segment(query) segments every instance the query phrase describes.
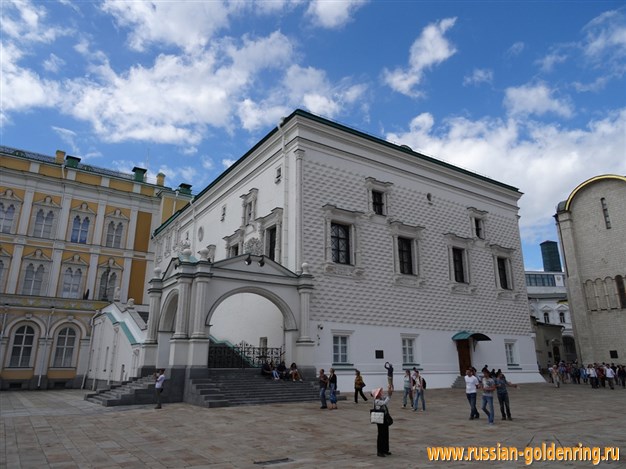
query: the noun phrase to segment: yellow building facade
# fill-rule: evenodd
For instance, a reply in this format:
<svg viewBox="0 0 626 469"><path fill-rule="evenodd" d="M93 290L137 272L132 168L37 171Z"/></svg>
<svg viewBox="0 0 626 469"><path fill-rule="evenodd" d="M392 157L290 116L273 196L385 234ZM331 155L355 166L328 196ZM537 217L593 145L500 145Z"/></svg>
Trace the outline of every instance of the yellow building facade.
<svg viewBox="0 0 626 469"><path fill-rule="evenodd" d="M175 190L164 186L164 174L158 174L156 184L146 183L146 169L136 167L128 174L82 164L79 158L57 151L54 157L7 147L0 147L0 389L25 389L81 387L90 365L92 319L98 310L114 301L127 303L131 298L137 305L147 301L147 283L153 269L154 255L150 238L151 233L191 199L190 186L184 184Z"/></svg>

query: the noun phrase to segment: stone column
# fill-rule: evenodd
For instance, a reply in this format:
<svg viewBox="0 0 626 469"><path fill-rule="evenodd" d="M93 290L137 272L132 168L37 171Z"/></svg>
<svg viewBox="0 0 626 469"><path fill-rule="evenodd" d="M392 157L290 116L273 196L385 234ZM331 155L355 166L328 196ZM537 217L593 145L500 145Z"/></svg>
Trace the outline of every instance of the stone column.
<svg viewBox="0 0 626 469"><path fill-rule="evenodd" d="M301 149L297 149L293 152L295 153L296 164L295 173L296 171L295 192L295 204L293 213L295 217L295 239L296 243L295 250L295 265L298 270L298 274L301 267L302 257L303 215L302 202L303 180L303 160L305 151Z"/></svg>
<svg viewBox="0 0 626 469"><path fill-rule="evenodd" d="M309 312L310 306L310 296L313 290L313 286L312 277L309 271L309 267L307 263L303 263L302 268L301 281L298 287L298 292L300 296L300 313L299 326L300 334L297 340L297 344L306 343L313 343L313 340L309 337L310 316Z"/></svg>

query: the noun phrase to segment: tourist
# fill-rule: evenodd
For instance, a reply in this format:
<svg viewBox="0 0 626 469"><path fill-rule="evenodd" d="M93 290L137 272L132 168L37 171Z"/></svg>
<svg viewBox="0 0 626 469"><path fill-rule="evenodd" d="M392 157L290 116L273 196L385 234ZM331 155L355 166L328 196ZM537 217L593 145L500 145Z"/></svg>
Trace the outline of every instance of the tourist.
<svg viewBox="0 0 626 469"><path fill-rule="evenodd" d="M388 362L386 362L384 366L387 371L388 388L389 388L393 390L393 379L394 369L392 364Z"/></svg>
<svg viewBox="0 0 626 469"><path fill-rule="evenodd" d="M412 393L413 381L410 370L407 369L403 378L403 388L404 392L403 397L403 407L406 407L407 399L410 399L411 404L413 400L412 397Z"/></svg>
<svg viewBox="0 0 626 469"><path fill-rule="evenodd" d="M294 362L290 365L289 374L290 376L292 381L302 381L302 377L298 370L297 366L295 362Z"/></svg>
<svg viewBox="0 0 626 469"><path fill-rule="evenodd" d="M597 389L598 387L598 382L597 373L595 367L591 364L589 364L586 371L592 389Z"/></svg>
<svg viewBox="0 0 626 469"><path fill-rule="evenodd" d="M507 386L512 386L517 388L517 385L507 381L503 373L499 373L495 381L497 392L497 396L501 413L502 415L502 420L512 420L509 401L509 397L508 393Z"/></svg>
<svg viewBox="0 0 626 469"><path fill-rule="evenodd" d="M328 380L330 391L329 395L330 405L329 410L337 409L337 376L334 369L330 367L329 373Z"/></svg>
<svg viewBox="0 0 626 469"><path fill-rule="evenodd" d="M365 384L359 370L355 370L354 393L354 402L358 405L358 398L359 394L365 402L368 400L364 394L363 391Z"/></svg>
<svg viewBox="0 0 626 469"><path fill-rule="evenodd" d="M488 370L483 373L483 380L482 378L481 388L483 392L482 397L482 409L488 417L488 424L493 425L494 423L494 414L493 395L493 391L496 390L495 382Z"/></svg>
<svg viewBox="0 0 626 469"><path fill-rule="evenodd" d="M477 419L481 416L480 415L476 407L477 388L480 383L478 379L475 375L473 369L468 369L464 378L466 385L466 396L470 406L470 420Z"/></svg>
<svg viewBox="0 0 626 469"><path fill-rule="evenodd" d="M384 457L391 455L389 448L389 420L386 418L383 424L377 424L378 431L377 436L377 456ZM383 388L377 388L370 393L374 399L374 410L381 410L385 412L386 416L388 415L388 407L393 390L390 386L388 389L387 396L383 398Z"/></svg>
<svg viewBox="0 0 626 469"><path fill-rule="evenodd" d="M606 380L608 383L611 390L614 390L615 373L612 367L606 365L604 370L605 374Z"/></svg>
<svg viewBox="0 0 626 469"><path fill-rule="evenodd" d="M415 383L413 389L414 396L413 397L413 411L417 411L420 398L422 402L422 411L425 411L425 381L418 371L416 371Z"/></svg>
<svg viewBox="0 0 626 469"><path fill-rule="evenodd" d="M320 409L327 409L326 396L326 390L328 386L328 378L325 373L324 369L320 369L319 376L319 393L320 397L321 405Z"/></svg>
<svg viewBox="0 0 626 469"><path fill-rule="evenodd" d="M166 378L164 372L165 374L165 369L159 369L155 374L155 390L156 404L155 409L161 409L162 407L161 400L161 396L163 389L164 382Z"/></svg>

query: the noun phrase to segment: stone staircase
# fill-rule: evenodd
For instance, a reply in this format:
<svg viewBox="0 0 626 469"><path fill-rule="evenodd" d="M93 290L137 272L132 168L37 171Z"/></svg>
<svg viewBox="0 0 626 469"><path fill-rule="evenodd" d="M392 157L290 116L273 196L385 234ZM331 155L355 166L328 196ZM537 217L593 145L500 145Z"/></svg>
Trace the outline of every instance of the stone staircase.
<svg viewBox="0 0 626 469"><path fill-rule="evenodd" d="M86 393L84 399L91 402L105 406L113 406L143 404L150 404L154 403L154 385L155 381L153 376L148 376L126 383L113 385L109 388Z"/></svg>
<svg viewBox="0 0 626 469"><path fill-rule="evenodd" d="M298 402L315 401L319 399L319 390L317 380L294 381L288 380L273 380L261 375L258 369L232 369L228 370L211 370L209 378L197 379L190 380L190 385L184 398L187 402L206 407L213 407L268 404L273 403Z"/></svg>
<svg viewBox="0 0 626 469"><path fill-rule="evenodd" d="M320 397L317 378L294 382L285 380L276 381L260 375L260 369L211 369L208 378L197 378L188 380L185 387L184 402L209 408L244 405L256 405L276 403L317 401ZM85 394L85 400L105 406L112 406L142 404L154 404L154 379L151 375L126 384L113 386L109 389L92 392ZM162 397L164 403L168 402L166 392ZM338 400L344 400L347 398L338 394ZM166 380L165 385L166 391L168 384Z"/></svg>
<svg viewBox="0 0 626 469"><path fill-rule="evenodd" d="M458 376L451 386L451 388L456 389L465 389L466 385L465 384L465 380L463 376Z"/></svg>

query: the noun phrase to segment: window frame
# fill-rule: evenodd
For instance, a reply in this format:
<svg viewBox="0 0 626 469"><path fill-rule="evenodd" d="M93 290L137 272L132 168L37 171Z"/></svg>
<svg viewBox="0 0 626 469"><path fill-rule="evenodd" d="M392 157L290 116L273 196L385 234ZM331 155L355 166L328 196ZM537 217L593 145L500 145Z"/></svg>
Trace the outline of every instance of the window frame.
<svg viewBox="0 0 626 469"><path fill-rule="evenodd" d="M365 185L367 192L367 212L369 216L375 216L384 217L388 216L390 212L389 207L391 190L394 183L379 181L372 177L367 177L365 180ZM374 194L380 194L380 200L375 202L374 198ZM376 210L378 206L381 210Z"/></svg>
<svg viewBox="0 0 626 469"><path fill-rule="evenodd" d="M66 324L60 326L56 334L53 348L54 352L51 357L51 368L61 368L65 369L72 368L76 368L76 361L78 350L78 344L80 344L80 335L76 328ZM61 334L65 331L71 331L73 334L73 343L70 348L67 344L68 335L66 335L63 345L60 344ZM60 365L57 361L60 347L62 350L62 362ZM65 363L69 360L69 364ZM70 350L69 354L66 352Z"/></svg>
<svg viewBox="0 0 626 469"><path fill-rule="evenodd" d="M514 367L518 367L519 363L517 351L517 340L508 339L504 341L505 351L505 356L508 369L509 368Z"/></svg>
<svg viewBox="0 0 626 469"><path fill-rule="evenodd" d="M607 201L606 203L606 198L602 197L600 200L603 214L603 217L605 224L606 229L611 229L611 224L608 206Z"/></svg>
<svg viewBox="0 0 626 469"><path fill-rule="evenodd" d="M333 334L333 356L332 360L333 366L340 365L347 365L351 364L349 361L349 335L345 334ZM335 343L338 342L343 342L345 343ZM339 347L339 350L336 348Z"/></svg>
<svg viewBox="0 0 626 469"><path fill-rule="evenodd" d="M403 367L420 366L420 360L418 354L418 341L419 335L415 334L401 334L402 362Z"/></svg>
<svg viewBox="0 0 626 469"><path fill-rule="evenodd" d="M34 368L34 364L38 349L39 329L37 325L29 322L25 323L22 322L15 325L11 334L11 338L6 359L6 368L16 369L30 369ZM17 345L15 344L17 333L24 327L25 331L21 344ZM27 327L33 331L31 344L25 344ZM24 364L23 361L23 354L25 346L30 349L30 353L28 357L28 363ZM15 351L15 347L20 347L18 364L13 364Z"/></svg>
<svg viewBox="0 0 626 469"><path fill-rule="evenodd" d="M424 282L422 272L421 261L422 257L420 251L424 227L404 224L398 221L390 221L389 227L392 239L395 283L399 285L414 286L422 286ZM401 239L406 241L410 247L410 251L411 273L403 272L400 241Z"/></svg>
<svg viewBox="0 0 626 469"><path fill-rule="evenodd" d="M324 269L327 274L349 277L356 277L360 278L364 273L361 257L360 248L360 230L361 220L365 213L336 208L338 207L328 204L322 207L324 215L325 233L325 260ZM332 241L332 225L343 225L348 227L348 235L349 263L339 263L334 261Z"/></svg>
<svg viewBox="0 0 626 469"><path fill-rule="evenodd" d="M238 229L232 235L224 237L223 239L225 242L225 257L228 258L235 257L239 255L243 254L244 229Z"/></svg>
<svg viewBox="0 0 626 469"><path fill-rule="evenodd" d="M474 207L467 207L470 219L470 225L471 237L476 240L487 241L487 218L488 212L483 210L478 209Z"/></svg>
<svg viewBox="0 0 626 469"><path fill-rule="evenodd" d="M337 222L331 222L331 231L330 235L331 245L331 261L336 264L348 265L352 265L351 240L351 225Z"/></svg>
<svg viewBox="0 0 626 469"><path fill-rule="evenodd" d="M259 223L259 229L262 235L262 240L263 252L266 257L276 262L280 262L281 258L283 209L281 208L274 208L268 216L257 219ZM274 252L272 257L271 235L270 234L272 230L275 230L275 240L273 248Z"/></svg>
<svg viewBox="0 0 626 469"><path fill-rule="evenodd" d="M258 189L252 188L248 193L240 196L242 200L242 221L241 228L245 227L249 225L253 225L256 219L257 209Z"/></svg>

